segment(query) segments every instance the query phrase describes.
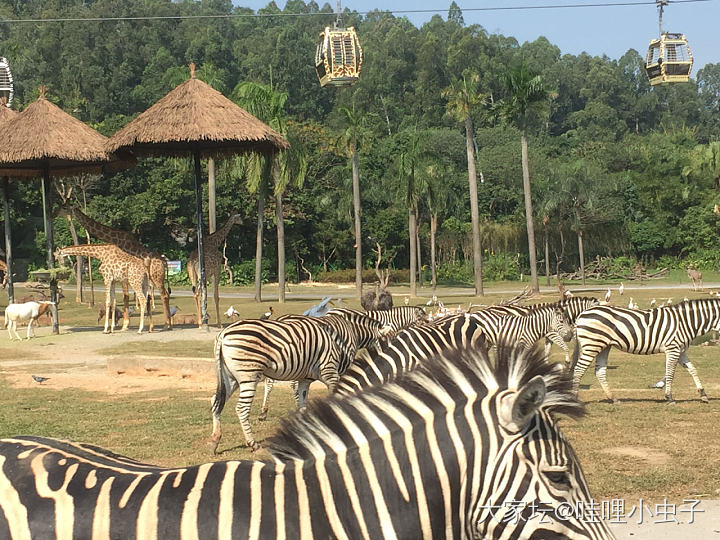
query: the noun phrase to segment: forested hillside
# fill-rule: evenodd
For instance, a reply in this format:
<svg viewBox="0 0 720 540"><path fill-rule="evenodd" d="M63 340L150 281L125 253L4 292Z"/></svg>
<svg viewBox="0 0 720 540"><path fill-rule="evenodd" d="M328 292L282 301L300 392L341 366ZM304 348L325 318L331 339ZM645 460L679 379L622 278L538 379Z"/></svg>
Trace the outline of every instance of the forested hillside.
<svg viewBox="0 0 720 540"><path fill-rule="evenodd" d="M357 27L365 59L360 83L347 89L320 88L313 68L315 41L322 28L336 20L330 5L290 0L282 11L273 3L256 13L225 0L182 1L158 0L0 0L0 55L9 59L16 83L15 108L20 109L37 98L39 84L47 85L50 100L109 136L189 76L188 63L198 65L198 77L242 105L252 109L247 83L257 83L281 105L265 120L282 127L304 167L290 168L283 200L289 277L307 279L303 266L315 276L322 269L349 269L355 267L350 148L358 143L365 266L373 267L375 242L380 242L396 268L409 268L408 209L417 200L422 266L429 265L431 224L436 218L439 279L472 281L472 245L465 124L455 107L462 84L470 92L485 277L492 279L529 274L519 131L501 112L508 100L507 73L513 66L524 65L540 75L548 95L528 125L528 143L539 273L543 276L548 258L552 272L578 268L578 237L583 236L586 261L599 255L624 256L667 265L689 258L705 268L720 264L718 244L720 183L720 63L697 67L691 83L651 87L644 73L642 51L629 50L621 59L566 55L546 39L520 44L511 36L492 34L478 25L467 26L453 2L446 17L437 16L418 29L406 19L379 11L363 16L346 12L343 23ZM145 159L131 170L108 176L70 181L59 188L87 206L87 212L99 221L135 232L146 245L173 258L185 259L194 246L194 193L189 159ZM245 219L228 237L227 253L238 283L253 280L258 186L250 164L242 159L217 160L217 222L238 211ZM11 181L11 200L16 256L43 266L42 210L37 182ZM275 199L266 192L265 278L276 279ZM234 17L119 20L95 20L115 17L229 15ZM66 220L55 219L58 246L71 243Z"/></svg>

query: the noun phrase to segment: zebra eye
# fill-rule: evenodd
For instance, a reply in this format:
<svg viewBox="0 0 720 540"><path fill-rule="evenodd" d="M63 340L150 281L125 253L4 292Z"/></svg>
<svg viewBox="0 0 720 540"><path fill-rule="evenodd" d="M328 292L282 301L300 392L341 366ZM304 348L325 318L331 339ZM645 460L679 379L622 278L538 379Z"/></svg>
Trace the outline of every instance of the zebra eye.
<svg viewBox="0 0 720 540"><path fill-rule="evenodd" d="M564 470L547 470L542 472L547 479L551 486L558 490L563 491L570 491L572 486L570 478L568 471Z"/></svg>

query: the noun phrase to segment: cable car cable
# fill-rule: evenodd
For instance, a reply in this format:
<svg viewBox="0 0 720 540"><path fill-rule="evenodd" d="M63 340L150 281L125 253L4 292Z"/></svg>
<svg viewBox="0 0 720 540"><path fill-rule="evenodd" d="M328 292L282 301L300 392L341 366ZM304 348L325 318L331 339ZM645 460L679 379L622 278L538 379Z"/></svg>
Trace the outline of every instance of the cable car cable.
<svg viewBox="0 0 720 540"><path fill-rule="evenodd" d="M6 24L21 23L81 22L113 22L136 21L173 20L226 19L241 18L299 17L329 17L337 14L335 12L297 13L240 13L196 15L135 16L105 17L20 19L0 18L0 23ZM462 12L511 11L610 7L631 7L651 5L655 5L655 0L644 0L646 1L632 2L625 1L617 2L600 2L585 4L555 4L511 6L496 6L469 8L460 8ZM432 13L445 13L447 8L440 9L390 10L377 10L359 12L354 11L349 14L365 16L379 12L397 15ZM671 4L700 3L714 2L718 0L671 0Z"/></svg>

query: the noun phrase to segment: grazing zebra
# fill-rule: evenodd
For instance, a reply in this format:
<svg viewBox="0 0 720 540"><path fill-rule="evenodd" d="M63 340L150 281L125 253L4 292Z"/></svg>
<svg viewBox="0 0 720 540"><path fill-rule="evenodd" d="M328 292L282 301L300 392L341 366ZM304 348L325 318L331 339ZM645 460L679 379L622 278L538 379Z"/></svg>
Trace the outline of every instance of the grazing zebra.
<svg viewBox="0 0 720 540"><path fill-rule="evenodd" d="M288 540L320 538L356 539L525 538L612 539L612 533L598 515L578 458L557 424L558 414L578 418L584 410L570 391L570 381L562 371L544 362L541 355L502 349L494 367L485 354L467 351L436 359L391 383L346 399L320 400L286 423L267 446L275 462L249 461L212 462L184 468L164 468L142 463L93 446L36 437L19 437L0 441L0 536L7 538L178 538L283 538Z"/></svg>
<svg viewBox="0 0 720 540"><path fill-rule="evenodd" d="M413 370L417 365L445 351L464 348L487 350L486 338L481 319L464 314L441 318L428 324L410 326L388 339L381 340L364 350L359 351L354 361L340 379L334 393L341 395L350 395L372 386L378 386L393 380L402 373Z"/></svg>
<svg viewBox="0 0 720 540"><path fill-rule="evenodd" d="M299 381L297 396L297 406L303 408L310 383L314 380L321 380L332 392L339 378L353 360L358 349L367 346L391 330L377 321L361 315L349 313L330 315L318 318L297 315L283 320L244 320L231 324L218 334L214 349L217 372L217 389L212 399L213 431L211 440L214 453L221 438L220 415L226 402L236 389L241 389L236 409L248 446L255 450L260 446L255 442L249 422L250 409L255 393L257 383L265 377L281 380Z"/></svg>
<svg viewBox="0 0 720 540"><path fill-rule="evenodd" d="M377 310L363 311L344 308L334 308L327 313L332 314L363 316L369 317L382 323L382 324L391 328L393 332L398 331L413 324L423 322L427 322L428 316L423 308L410 306L403 306L399 307L393 307L388 310ZM271 378L266 378L264 385L264 392L261 410L258 416L258 420L262 421L266 420L269 407L269 400L274 384L275 380ZM291 388L296 400L298 399L299 385L298 381L291 382ZM291 314L277 318L280 320L290 320L300 316Z"/></svg>
<svg viewBox="0 0 720 540"><path fill-rule="evenodd" d="M526 348L531 348L543 337L554 334L566 341L570 341L574 334L574 325L567 313L559 304L538 304L527 308L523 312L515 314L503 311L493 307L475 312L470 316L478 318L483 322L489 343L495 345L503 339L513 343L517 342Z"/></svg>
<svg viewBox="0 0 720 540"><path fill-rule="evenodd" d="M615 347L624 352L647 355L664 352L666 357L665 370L665 396L669 403L673 402L671 385L678 362L686 368L692 377L703 402L708 400L694 366L690 361L686 352L692 340L712 330L720 330L720 299L698 299L680 303L660 309L638 310L609 306L596 306L582 313L576 320L577 343L575 351L573 380L574 390L577 394L580 380L591 362L595 359L595 374L608 399L614 400L605 376L610 348Z"/></svg>
<svg viewBox="0 0 720 540"><path fill-rule="evenodd" d="M507 306L490 306L482 311L488 310L495 312L516 315L523 315L527 314L532 310L540 307L555 306L564 310L567 314L569 321L574 324L577 317L580 313L589 308L600 304L598 299L591 297L570 297L562 300L556 303L551 303L537 304L529 306L519 306L515 305ZM569 367L571 362L570 357L570 352L565 340L556 332L551 330L546 336L545 350L546 358L549 358L552 342L565 352L565 363Z"/></svg>
<svg viewBox="0 0 720 540"><path fill-rule="evenodd" d="M351 394L370 386L388 382L399 374L412 369L427 359L447 349L455 349L467 346L484 349L503 340L514 343L523 348L530 348L550 329L570 339L572 335L572 327L562 309L542 307L528 312L524 315L510 315L488 312L479 312L445 317L431 323L408 328L400 332L386 343L378 343L366 351L362 351L341 378L336 389L336 393Z"/></svg>

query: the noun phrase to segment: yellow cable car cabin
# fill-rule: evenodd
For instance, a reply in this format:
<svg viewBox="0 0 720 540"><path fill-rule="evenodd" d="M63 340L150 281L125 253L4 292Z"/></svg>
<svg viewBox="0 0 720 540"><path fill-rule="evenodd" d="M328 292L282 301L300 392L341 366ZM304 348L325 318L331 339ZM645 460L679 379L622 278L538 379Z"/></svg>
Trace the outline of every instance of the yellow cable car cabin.
<svg viewBox="0 0 720 540"><path fill-rule="evenodd" d="M652 86L664 83L688 82L693 62L692 54L687 40L683 34L664 32L660 38L651 40L646 58L646 72Z"/></svg>
<svg viewBox="0 0 720 540"><path fill-rule="evenodd" d="M342 28L334 28L326 27L320 36L316 52L316 70L321 86L349 86L358 81L362 65L362 51L358 37L354 27Z"/></svg>

